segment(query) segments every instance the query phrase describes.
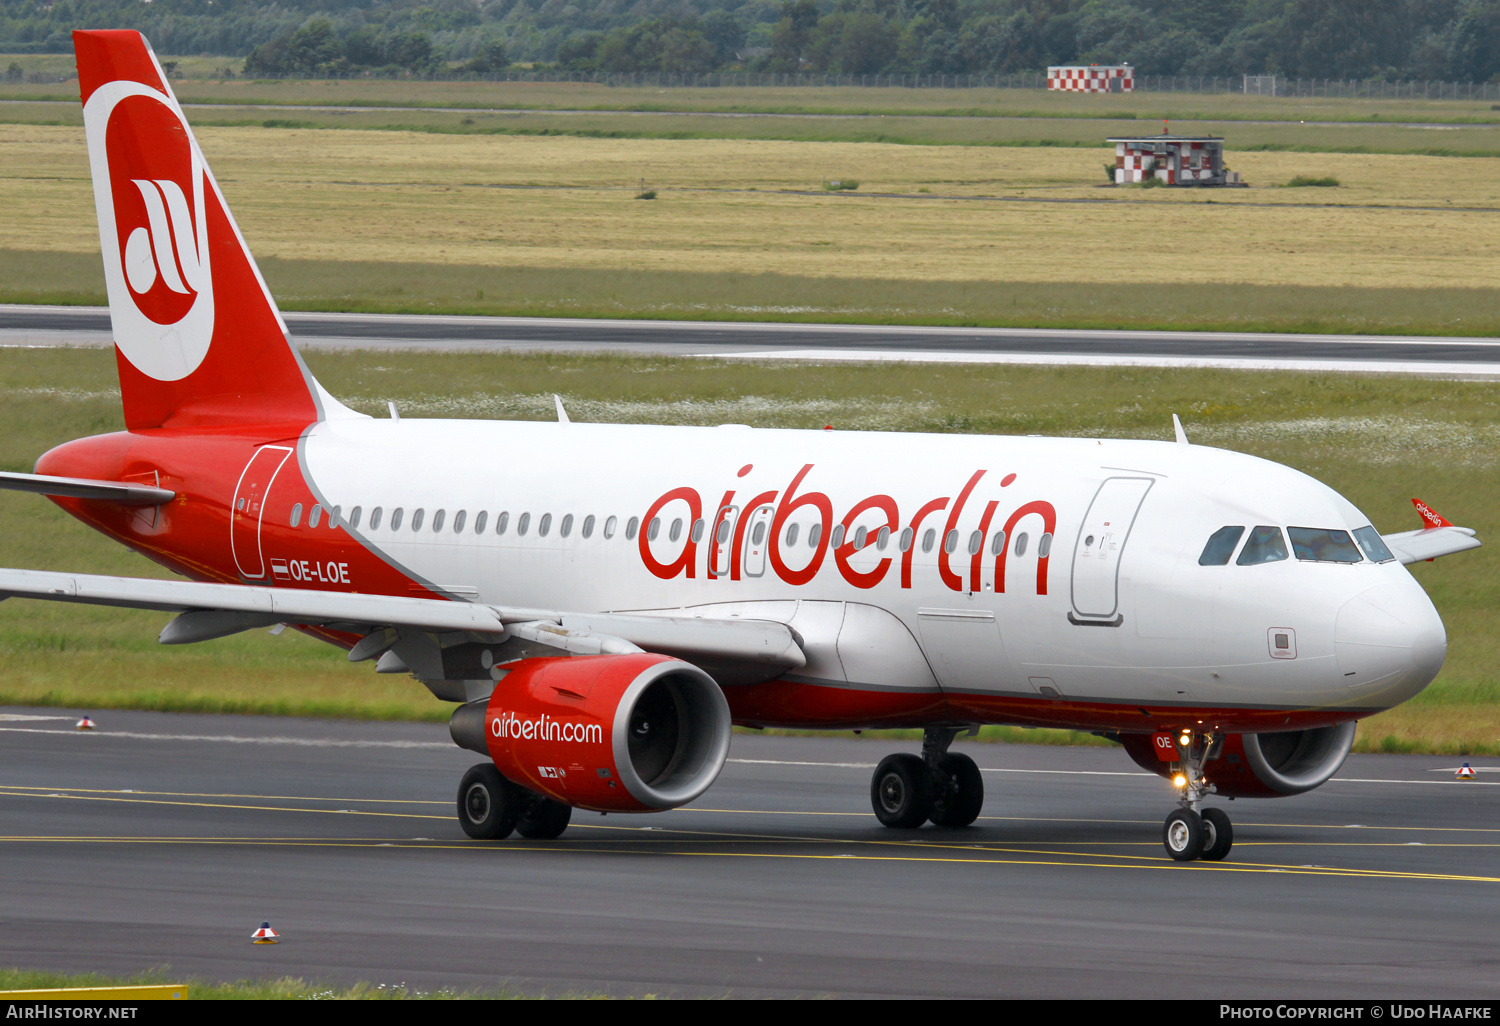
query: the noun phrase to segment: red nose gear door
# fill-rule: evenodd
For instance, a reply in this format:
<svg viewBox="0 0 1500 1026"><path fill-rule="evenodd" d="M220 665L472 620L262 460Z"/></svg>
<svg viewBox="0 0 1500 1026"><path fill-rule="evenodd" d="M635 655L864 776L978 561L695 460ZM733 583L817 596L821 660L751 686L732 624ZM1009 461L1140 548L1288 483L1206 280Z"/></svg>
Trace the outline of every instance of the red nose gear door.
<svg viewBox="0 0 1500 1026"><path fill-rule="evenodd" d="M265 577L260 532L265 505L275 478L293 451L289 446L266 445L258 449L247 464L239 479L234 497L231 522L231 551L237 568L244 578L255 579Z"/></svg>

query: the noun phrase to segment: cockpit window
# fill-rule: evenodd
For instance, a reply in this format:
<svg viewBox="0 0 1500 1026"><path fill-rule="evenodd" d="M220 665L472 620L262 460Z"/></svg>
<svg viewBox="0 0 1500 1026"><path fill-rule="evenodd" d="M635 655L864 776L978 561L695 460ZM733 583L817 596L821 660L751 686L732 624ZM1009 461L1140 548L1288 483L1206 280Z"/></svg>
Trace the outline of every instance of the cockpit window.
<svg viewBox="0 0 1500 1026"><path fill-rule="evenodd" d="M1361 554L1347 532L1342 530L1289 527L1288 532L1297 559L1305 561L1325 561L1343 563L1356 563L1362 560Z"/></svg>
<svg viewBox="0 0 1500 1026"><path fill-rule="evenodd" d="M1371 525L1354 530L1354 535L1367 557L1373 562L1384 562L1394 560L1394 556L1386 545L1378 532Z"/></svg>
<svg viewBox="0 0 1500 1026"><path fill-rule="evenodd" d="M1245 529L1243 526L1225 526L1216 531L1208 540L1198 562L1204 566L1218 566L1227 565Z"/></svg>
<svg viewBox="0 0 1500 1026"><path fill-rule="evenodd" d="M1288 552L1281 531L1278 527L1261 525L1253 528L1249 538L1236 561L1237 565L1244 566L1255 565L1288 559Z"/></svg>

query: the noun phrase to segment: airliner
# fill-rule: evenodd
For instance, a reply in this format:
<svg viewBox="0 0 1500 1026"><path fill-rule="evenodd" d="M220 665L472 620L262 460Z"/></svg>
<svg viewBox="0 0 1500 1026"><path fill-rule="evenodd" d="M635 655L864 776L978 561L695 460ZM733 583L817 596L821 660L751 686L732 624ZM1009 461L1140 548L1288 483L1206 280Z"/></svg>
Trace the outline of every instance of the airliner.
<svg viewBox="0 0 1500 1026"><path fill-rule="evenodd" d="M1478 547L1476 535L1420 505L1423 528L1383 537L1351 502L1308 475L1260 458L1190 443L1178 422L1175 442L571 423L560 400L555 423L370 418L341 405L305 367L153 51L133 30L73 33L126 430L63 443L0 486L45 494L70 514L184 578L165 580L0 569L0 596L150 609L172 614L158 640L183 645L282 624L333 644L378 673L410 674L453 708L451 738L484 758L458 782L457 820L472 839L558 838L575 808L617 813L670 810L700 797L724 767L734 728L921 728L922 750L881 759L869 783L874 816L895 830L968 828L980 814L985 791L978 767L952 743L990 723L1089 731L1118 742L1133 761L1170 781L1175 799L1161 836L1172 860L1224 859L1234 838L1220 799L1297 795L1328 781L1352 747L1356 722L1413 697L1437 674L1447 650L1443 622L1405 564Z"/></svg>

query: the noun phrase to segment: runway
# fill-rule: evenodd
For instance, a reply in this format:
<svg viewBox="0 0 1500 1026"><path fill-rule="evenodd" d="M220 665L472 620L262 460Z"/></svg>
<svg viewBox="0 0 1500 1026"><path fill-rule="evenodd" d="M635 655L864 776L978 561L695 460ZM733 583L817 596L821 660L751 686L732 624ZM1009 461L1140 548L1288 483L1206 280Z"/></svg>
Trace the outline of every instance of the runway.
<svg viewBox="0 0 1500 1026"><path fill-rule="evenodd" d="M1500 339L1483 338L917 327L890 326L309 313L284 314L292 336L304 351L403 350L458 352L610 352L747 359L838 361L893 361L1229 368L1253 370L1349 371L1436 375L1446 377L1500 377ZM111 346L106 308L0 305L0 346Z"/></svg>
<svg viewBox="0 0 1500 1026"><path fill-rule="evenodd" d="M0 708L0 965L119 974L168 965L172 974L208 978L282 977L556 994L699 996L1370 998L1493 998L1500 927L1492 911L1500 888L1500 767L1478 760L1479 781L1455 783L1452 757L1354 756L1331 783L1301 798L1227 803L1238 841L1227 863L1172 864L1159 844L1170 789L1116 750L965 744L985 771L986 811L975 827L958 832L883 830L869 813L868 776L887 752L916 746L858 739L737 736L720 782L690 808L646 817L579 815L560 841L477 843L464 838L451 811L457 778L476 757L451 745L442 726L91 710L100 730L75 732L76 710ZM285 938L278 946L252 946L249 933L267 919Z"/></svg>

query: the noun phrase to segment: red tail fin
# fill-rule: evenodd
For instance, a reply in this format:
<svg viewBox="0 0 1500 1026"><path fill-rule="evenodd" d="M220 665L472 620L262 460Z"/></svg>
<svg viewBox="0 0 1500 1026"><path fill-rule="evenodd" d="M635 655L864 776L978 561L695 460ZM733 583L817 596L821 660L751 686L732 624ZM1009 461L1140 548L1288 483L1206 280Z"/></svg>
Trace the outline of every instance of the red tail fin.
<svg viewBox="0 0 1500 1026"><path fill-rule="evenodd" d="M1413 498L1412 502L1422 518L1426 529L1454 526L1451 522L1438 513L1420 499Z"/></svg>
<svg viewBox="0 0 1500 1026"><path fill-rule="evenodd" d="M319 390L289 340L283 322L150 47L137 31L114 30L73 32L125 418L131 430L171 423L183 425L308 422L320 417Z"/></svg>

